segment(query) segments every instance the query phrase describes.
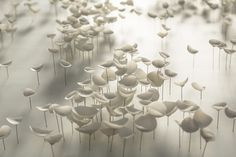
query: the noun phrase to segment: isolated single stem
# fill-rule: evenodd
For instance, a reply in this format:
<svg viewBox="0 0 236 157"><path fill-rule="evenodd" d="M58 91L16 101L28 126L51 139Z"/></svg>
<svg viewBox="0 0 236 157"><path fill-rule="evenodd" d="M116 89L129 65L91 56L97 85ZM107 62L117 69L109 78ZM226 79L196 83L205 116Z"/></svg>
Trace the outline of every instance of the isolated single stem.
<svg viewBox="0 0 236 157"><path fill-rule="evenodd" d="M219 55L218 60L219 72L220 70L221 58L220 48L219 50Z"/></svg>
<svg viewBox="0 0 236 157"><path fill-rule="evenodd" d="M164 98L164 83L166 82L163 82L162 87L162 101Z"/></svg>
<svg viewBox="0 0 236 157"><path fill-rule="evenodd" d="M67 84L67 79L66 72L66 68L64 68L64 77L65 87Z"/></svg>
<svg viewBox="0 0 236 157"><path fill-rule="evenodd" d="M32 109L32 102L31 97L29 97L29 101L30 109Z"/></svg>
<svg viewBox="0 0 236 157"><path fill-rule="evenodd" d="M6 73L8 79L9 77L9 73L8 66L6 66Z"/></svg>
<svg viewBox="0 0 236 157"><path fill-rule="evenodd" d="M47 124L46 112L43 112L44 116L45 124L46 129L48 125Z"/></svg>
<svg viewBox="0 0 236 157"><path fill-rule="evenodd" d="M220 113L221 112L217 111L217 131L219 127L219 123Z"/></svg>
<svg viewBox="0 0 236 157"><path fill-rule="evenodd" d="M63 140L65 140L64 134L64 130L63 123L62 116L60 116L61 126L62 134L63 136Z"/></svg>
<svg viewBox="0 0 236 157"><path fill-rule="evenodd" d="M37 72L37 79L38 85L40 85L39 74L39 72Z"/></svg>
<svg viewBox="0 0 236 157"><path fill-rule="evenodd" d="M126 140L125 138L123 141L123 154L122 152L123 156L124 157L125 153Z"/></svg>
<svg viewBox="0 0 236 157"><path fill-rule="evenodd" d="M53 53L52 52L53 62L54 74L55 75L56 75L56 71L55 58Z"/></svg>
<svg viewBox="0 0 236 157"><path fill-rule="evenodd" d="M18 126L17 125L15 126L16 132L17 144L19 144L19 140L18 131Z"/></svg>
<svg viewBox="0 0 236 157"><path fill-rule="evenodd" d="M179 150L181 147L181 130L179 126Z"/></svg>
<svg viewBox="0 0 236 157"><path fill-rule="evenodd" d="M202 157L204 157L204 155L206 150L207 144L207 143L206 141L204 148L202 155Z"/></svg>
<svg viewBox="0 0 236 157"><path fill-rule="evenodd" d="M235 126L235 121L236 119L233 119L233 125L232 132L234 132Z"/></svg>
<svg viewBox="0 0 236 157"><path fill-rule="evenodd" d="M58 131L60 134L60 130L58 118L57 114L55 114L56 121L57 123Z"/></svg>
<svg viewBox="0 0 236 157"><path fill-rule="evenodd" d="M115 131L113 128L113 132L111 140L110 153L112 150L113 140Z"/></svg>
<svg viewBox="0 0 236 157"><path fill-rule="evenodd" d="M5 151L6 149L6 148L4 139L3 137L2 141L4 149Z"/></svg>
<svg viewBox="0 0 236 157"><path fill-rule="evenodd" d="M89 134L89 152L91 148L91 134Z"/></svg>
<svg viewBox="0 0 236 157"><path fill-rule="evenodd" d="M52 144L51 147L52 157L54 157L54 153L53 146Z"/></svg>
<svg viewBox="0 0 236 157"><path fill-rule="evenodd" d="M191 134L190 132L189 141L189 145L188 152L190 152L191 146Z"/></svg>
<svg viewBox="0 0 236 157"><path fill-rule="evenodd" d="M171 77L169 80L169 95L171 95Z"/></svg>
<svg viewBox="0 0 236 157"><path fill-rule="evenodd" d="M142 143L143 133L141 131L140 140L140 144L139 149L141 152Z"/></svg>
<svg viewBox="0 0 236 157"><path fill-rule="evenodd" d="M213 56L212 61L212 70L214 70L214 57L215 59L214 55L215 57L214 46L213 48L213 53L211 54L213 54L212 58Z"/></svg>

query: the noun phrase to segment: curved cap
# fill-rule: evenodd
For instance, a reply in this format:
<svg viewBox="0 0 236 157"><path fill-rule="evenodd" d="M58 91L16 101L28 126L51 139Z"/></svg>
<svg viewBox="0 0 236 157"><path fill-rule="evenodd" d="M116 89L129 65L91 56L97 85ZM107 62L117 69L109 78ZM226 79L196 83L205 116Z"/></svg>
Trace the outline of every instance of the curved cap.
<svg viewBox="0 0 236 157"><path fill-rule="evenodd" d="M200 92L204 90L205 90L206 87L205 86L201 86L201 85L195 82L194 82L191 84L194 89L200 91Z"/></svg>
<svg viewBox="0 0 236 157"><path fill-rule="evenodd" d="M197 123L199 127L200 128L204 128L210 125L213 120L213 118L207 114L205 113L200 109L198 110L194 113L193 119L194 119Z"/></svg>
<svg viewBox="0 0 236 157"><path fill-rule="evenodd" d="M66 68L72 67L72 64L64 60L60 60L60 63L59 63L61 67Z"/></svg>
<svg viewBox="0 0 236 157"><path fill-rule="evenodd" d="M134 135L132 130L130 128L124 127L118 130L118 132L119 136L124 139L126 139L130 138Z"/></svg>
<svg viewBox="0 0 236 157"><path fill-rule="evenodd" d="M102 87L106 86L107 85L107 81L102 77L99 75L93 75L92 78L92 80L95 86Z"/></svg>
<svg viewBox="0 0 236 157"><path fill-rule="evenodd" d="M109 122L107 121L104 122L104 125L113 129L120 129L126 125L128 121L128 118L124 117L124 118L114 121Z"/></svg>
<svg viewBox="0 0 236 157"><path fill-rule="evenodd" d="M94 117L98 112L98 110L94 107L82 106L79 106L75 107L73 108L75 109L71 110L79 116L83 118L88 118L90 119Z"/></svg>
<svg viewBox="0 0 236 157"><path fill-rule="evenodd" d="M189 53L194 54L198 53L198 50L197 50L193 48L189 45L187 45L187 49Z"/></svg>
<svg viewBox="0 0 236 157"><path fill-rule="evenodd" d="M32 67L31 70L34 71L38 72L41 71L44 65L43 64L39 64L39 65Z"/></svg>
<svg viewBox="0 0 236 157"><path fill-rule="evenodd" d="M197 124L194 119L190 118L192 117L188 117L186 118L181 122L180 127L186 132L191 133L196 132L199 128Z"/></svg>
<svg viewBox="0 0 236 157"><path fill-rule="evenodd" d="M210 130L203 128L205 129L201 129L200 132L201 137L207 142L214 141L215 140L215 136L213 132L209 131Z"/></svg>
<svg viewBox="0 0 236 157"><path fill-rule="evenodd" d="M138 82L136 76L132 75L127 75L123 77L119 82L120 84L128 88L133 88L137 86L138 84Z"/></svg>
<svg viewBox="0 0 236 157"><path fill-rule="evenodd" d="M51 133L53 131L51 130L38 128L30 126L29 125L30 130L36 135L40 137L44 137Z"/></svg>
<svg viewBox="0 0 236 157"><path fill-rule="evenodd" d="M6 119L9 123L13 125L17 125L20 124L23 118L24 117L7 117Z"/></svg>
<svg viewBox="0 0 236 157"><path fill-rule="evenodd" d="M157 16L157 14L156 13L152 11L148 11L147 15L152 18L156 18Z"/></svg>
<svg viewBox="0 0 236 157"><path fill-rule="evenodd" d="M135 120L135 125L137 129L143 132L148 132L152 131L157 127L157 123L155 118L153 116L146 114L148 115L143 115L139 117Z"/></svg>
<svg viewBox="0 0 236 157"><path fill-rule="evenodd" d="M159 87L164 83L164 79L159 75L161 75L160 72L153 71L153 72L148 73L147 78L149 82L150 82L152 86Z"/></svg>
<svg viewBox="0 0 236 157"><path fill-rule="evenodd" d="M184 87L187 82L188 82L188 78L187 78L184 80L179 82L175 82L176 85L182 87Z"/></svg>
<svg viewBox="0 0 236 157"><path fill-rule="evenodd" d="M36 92L36 91L30 88L25 88L23 92L23 95L27 97L30 96L34 95Z"/></svg>
<svg viewBox="0 0 236 157"><path fill-rule="evenodd" d="M227 104L226 102L219 102L212 105L212 107L218 111L222 110L226 108Z"/></svg>
<svg viewBox="0 0 236 157"><path fill-rule="evenodd" d="M87 87L85 88L79 89L78 91L79 93L78 94L82 97L86 98L87 97L91 97L93 94L93 90L91 88Z"/></svg>
<svg viewBox="0 0 236 157"><path fill-rule="evenodd" d="M9 136L11 132L11 127L8 126L8 125L4 125L0 127L0 139L1 139L5 138Z"/></svg>
<svg viewBox="0 0 236 157"><path fill-rule="evenodd" d="M231 109L228 107L226 107L224 111L225 111L225 115L229 118L236 118L236 111Z"/></svg>
<svg viewBox="0 0 236 157"><path fill-rule="evenodd" d="M70 92L65 96L65 100L69 100L73 99L77 94L78 96L78 91L74 90Z"/></svg>
<svg viewBox="0 0 236 157"><path fill-rule="evenodd" d="M2 63L0 63L0 66L5 66L6 67L12 64L12 61L10 60L8 61L6 61Z"/></svg>
<svg viewBox="0 0 236 157"><path fill-rule="evenodd" d="M55 114L56 113L61 116L66 116L71 113L72 109L72 107L70 106L58 106L54 107Z"/></svg>
<svg viewBox="0 0 236 157"><path fill-rule="evenodd" d="M173 101L164 101L163 104L165 104L166 108L166 116L170 116L177 111L177 103Z"/></svg>
<svg viewBox="0 0 236 157"><path fill-rule="evenodd" d="M94 122L92 123L91 123L87 125L80 127L81 128L76 128L77 131L87 134L92 134L98 130L100 128L101 124L102 123Z"/></svg>
<svg viewBox="0 0 236 157"><path fill-rule="evenodd" d="M178 74L168 69L165 70L165 75L167 75L169 77L176 77L177 75Z"/></svg>
<svg viewBox="0 0 236 157"><path fill-rule="evenodd" d="M49 135L44 138L44 140L48 142L50 145L54 145L54 144L59 142L62 138L62 135L60 134L57 134L53 135Z"/></svg>
<svg viewBox="0 0 236 157"><path fill-rule="evenodd" d="M166 37L168 34L168 32L166 31L162 31L157 34L157 35L162 38Z"/></svg>
<svg viewBox="0 0 236 157"><path fill-rule="evenodd" d="M131 62L128 62L126 67L127 69L126 73L129 74L133 74L137 69L137 63L133 61L129 61Z"/></svg>

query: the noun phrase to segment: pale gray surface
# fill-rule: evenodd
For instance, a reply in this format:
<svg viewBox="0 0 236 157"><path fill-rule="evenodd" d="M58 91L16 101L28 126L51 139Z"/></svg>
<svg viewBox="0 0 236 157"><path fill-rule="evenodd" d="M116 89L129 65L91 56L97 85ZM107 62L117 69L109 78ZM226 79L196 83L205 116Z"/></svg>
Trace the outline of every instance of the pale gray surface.
<svg viewBox="0 0 236 157"><path fill-rule="evenodd" d="M50 41L46 38L46 34L56 32L55 16L53 10L49 10L48 0L40 0L40 12L31 25L31 16L27 14L24 6L19 6L19 19L17 25L18 29L13 42L5 41L4 49L0 49L0 61L9 60L13 60L13 64L9 67L10 79L6 80L5 69L0 69L0 125L7 124L5 117L23 115L23 121L19 128L20 140L20 145L16 145L15 130L13 130L10 136L5 140L7 149L4 152L1 145L0 156L9 157L38 157L40 156L51 157L50 147L47 143L43 143L43 139L35 136L29 131L29 125L40 127L44 127L43 114L34 108L32 111L29 111L28 99L23 96L22 92L26 87L37 88L36 74L30 70L31 66L41 63L45 64L44 68L40 73L41 84L36 95L32 97L33 106L40 105L42 106L48 103L71 104L64 100L64 96L72 90L77 88L76 82L84 79L88 77L83 71L84 65L78 57L73 61L73 67L68 71L69 85L65 88L63 80L63 70L57 65L58 76L54 77L52 63L52 59L47 49L50 45ZM189 77L189 81L184 91L184 98L199 103L199 96L197 92L193 90L190 83L196 81L206 86L201 106L203 110L214 117L214 121L210 127L216 134L216 141L209 144L206 153L206 157L220 157L224 156L231 157L235 156L236 152L235 148L236 136L231 132L232 125L232 121L225 117L223 111L221 114L220 129L217 133L216 128L216 113L211 107L212 104L221 101L227 102L231 107L236 109L235 102L236 85L235 56L232 59L232 66L231 70L226 72L224 69L224 55L222 55L221 70L216 69L212 73L211 63L212 49L207 40L213 38L222 39L220 23L207 24L201 17L195 16L182 22L181 17L177 17L167 22L171 30L167 38L168 43L166 49L171 56L171 65L168 67L179 73L176 81ZM145 2L142 0L137 0L137 6L142 7L144 14L140 16L132 14L127 15L126 20L120 20L116 23L110 26L115 32L112 38L116 48L125 43L137 43L140 55L151 59L160 58L158 53L160 50L160 38L156 35L160 28L159 21L148 18L146 14L148 8L154 9L155 1ZM138 144L139 138L138 131L133 144L131 139L127 145L126 156L174 157L178 156L178 127L173 120L180 119L181 113L176 113L171 118L169 129L166 126L166 118L161 118L158 122L158 127L156 133L156 139L152 141L152 132L144 135L142 152L140 153L138 149ZM66 141L54 146L56 157L89 156L112 156L117 157L122 155L122 142L117 135L114 141L114 148L112 153L107 152L106 148L107 144L107 138L99 132L96 135L96 141L92 140L92 151L88 153L88 136L82 136L82 144L79 144L79 139L76 130L73 138L71 135L71 127L69 122L65 120L65 125ZM179 156L200 157L199 142L199 133L194 133L192 140L192 149L191 154L187 153L188 138L187 134L184 134L184 149L182 148ZM192 70L192 56L188 54L186 48L188 44L200 50L195 59L195 71ZM94 65L101 63L107 58L111 57L107 47L100 51L101 55L95 59ZM179 99L180 90L173 85L173 95L169 98L167 92L169 86L166 86L165 100L174 100ZM6 0L0 0L0 17L10 9ZM49 128L56 129L56 125L54 117L48 114L49 124ZM231 29L230 38L235 38L232 27L235 26L234 21ZM66 15L60 9L60 17ZM217 60L216 58L215 67L218 67ZM6 35L4 39L10 39Z"/></svg>

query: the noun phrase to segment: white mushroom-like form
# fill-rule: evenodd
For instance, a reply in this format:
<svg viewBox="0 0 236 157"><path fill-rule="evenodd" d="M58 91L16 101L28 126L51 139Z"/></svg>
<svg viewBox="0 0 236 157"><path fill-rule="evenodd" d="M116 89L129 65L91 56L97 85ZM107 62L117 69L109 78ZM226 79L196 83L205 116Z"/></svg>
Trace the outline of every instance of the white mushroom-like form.
<svg viewBox="0 0 236 157"><path fill-rule="evenodd" d="M10 124L14 125L16 130L16 134L17 144L19 144L19 139L18 130L18 126L21 122L23 118L21 117L7 117L6 119Z"/></svg>
<svg viewBox="0 0 236 157"><path fill-rule="evenodd" d="M159 118L165 116L167 111L167 106L162 102L154 101L148 105L148 114L149 114L155 117L155 118Z"/></svg>
<svg viewBox="0 0 236 157"><path fill-rule="evenodd" d="M141 110L138 109L133 106L135 105L130 105L132 106L126 106L126 110L129 111L127 112L131 114L133 118L133 123L132 121L133 125L133 129L132 127L133 130L133 134L134 133L135 123L134 124L135 120L135 116L139 114L140 112L141 114Z"/></svg>
<svg viewBox="0 0 236 157"><path fill-rule="evenodd" d="M7 78L9 78L9 67L12 63L12 61L10 60L8 61L6 61L2 63L0 63L0 67L5 67L6 71Z"/></svg>
<svg viewBox="0 0 236 157"><path fill-rule="evenodd" d="M216 47L222 42L216 39L211 39L210 38L209 43L213 48L212 55L213 55L212 58L212 68L214 71L214 60L215 56L214 53L215 55L214 48Z"/></svg>
<svg viewBox="0 0 236 157"><path fill-rule="evenodd" d="M139 149L141 152L142 144L143 132L148 132L155 131L155 130L157 126L157 122L154 116L147 114L145 115L143 115L139 117L135 120L135 124L136 128L140 131L141 135L140 136L140 144Z"/></svg>
<svg viewBox="0 0 236 157"><path fill-rule="evenodd" d="M65 141L64 132L63 121L62 117L64 117L68 115L72 112L72 107L70 106L64 105L66 106L58 106L54 107L54 110L56 114L60 115L61 126L62 136L63 134L63 138Z"/></svg>
<svg viewBox="0 0 236 157"><path fill-rule="evenodd" d="M131 129L124 127L118 130L119 137L120 136L123 140L123 147L122 156L124 157L125 156L125 152L126 140L132 137L133 135L134 137L134 135Z"/></svg>
<svg viewBox="0 0 236 157"><path fill-rule="evenodd" d="M42 137L44 137L50 134L53 130L43 129L35 127L29 126L30 130L37 136Z"/></svg>
<svg viewBox="0 0 236 157"><path fill-rule="evenodd" d="M64 77L65 87L67 84L67 76L66 71L67 73L67 68L73 67L72 66L72 64L64 60L60 60L60 65L64 70Z"/></svg>
<svg viewBox="0 0 236 157"><path fill-rule="evenodd" d="M93 84L99 88L99 92L101 88L102 91L103 93L103 86L104 88L107 84L107 81L102 77L99 75L93 75L92 78Z"/></svg>
<svg viewBox="0 0 236 157"><path fill-rule="evenodd" d="M95 71L95 68L94 67L90 67L88 66L84 68L84 71L89 74L89 77L91 81L92 79L92 75Z"/></svg>
<svg viewBox="0 0 236 157"><path fill-rule="evenodd" d="M74 90L70 92L65 96L64 100L65 99L66 100L70 100L71 102L72 107L74 107L74 98L77 94L78 96L78 91Z"/></svg>
<svg viewBox="0 0 236 157"><path fill-rule="evenodd" d="M199 128L204 128L209 126L213 120L213 118L207 114L205 113L200 109L198 110L194 113L194 114L193 118L197 124Z"/></svg>
<svg viewBox="0 0 236 157"><path fill-rule="evenodd" d="M168 69L165 70L165 75L169 77L169 95L171 95L171 87L172 83L171 82L172 78L176 77L177 75L177 73Z"/></svg>
<svg viewBox="0 0 236 157"><path fill-rule="evenodd" d="M4 141L6 137L8 137L10 135L11 131L11 127L10 127L7 125L2 125L0 128L0 139L2 139L2 143L3 143L4 150L6 150L5 141Z"/></svg>
<svg viewBox="0 0 236 157"><path fill-rule="evenodd" d="M59 52L58 49L50 48L47 50L52 54L53 64L54 75L56 75L56 67L55 58L55 54L57 54Z"/></svg>
<svg viewBox="0 0 236 157"><path fill-rule="evenodd" d="M161 77L161 73L159 71L158 73L154 71L149 73L148 72L147 78L149 82L150 82L153 87L161 87L163 85L164 81L163 77Z"/></svg>
<svg viewBox="0 0 236 157"><path fill-rule="evenodd" d="M111 128L113 133L112 136L111 141L110 152L112 151L113 141L113 137L114 139L115 132L124 127L125 127L125 124L126 126L129 119L125 117L123 118L115 121L107 122L109 121L104 121L104 125L109 128Z"/></svg>
<svg viewBox="0 0 236 157"><path fill-rule="evenodd" d="M211 116L205 113L200 109L198 110L194 113L193 119L197 122L199 128L205 128L207 127L212 123L213 119ZM200 150L201 148L201 135L200 137Z"/></svg>
<svg viewBox="0 0 236 157"><path fill-rule="evenodd" d="M138 82L136 76L132 75L127 75L123 77L119 82L120 84L127 88L131 88L129 89L135 88L138 84Z"/></svg>
<svg viewBox="0 0 236 157"><path fill-rule="evenodd" d="M164 48L164 39L168 34L168 32L166 31L162 31L157 34L161 39L161 50L165 49Z"/></svg>
<svg viewBox="0 0 236 157"><path fill-rule="evenodd" d="M36 106L36 107L39 111L43 112L45 124L46 129L48 125L47 122L46 112L49 111L49 108L51 104L48 104L44 106Z"/></svg>
<svg viewBox="0 0 236 157"><path fill-rule="evenodd" d="M24 96L29 98L29 101L30 109L32 109L32 102L31 98L36 92L36 91L30 88L25 88L23 92L23 94Z"/></svg>
<svg viewBox="0 0 236 157"><path fill-rule="evenodd" d="M236 50L232 49L225 48L224 50L226 54L225 68L227 70L228 56L228 54L230 58L229 59L229 70L231 68L232 56L236 51Z"/></svg>
<svg viewBox="0 0 236 157"><path fill-rule="evenodd" d="M86 107L86 98L91 97L94 93L94 92L91 88L87 87L84 88L80 89L79 88L78 93L79 95L84 98L84 104Z"/></svg>
<svg viewBox="0 0 236 157"><path fill-rule="evenodd" d="M148 73L149 69L149 67L152 63L153 62L149 59L144 57L141 57L141 61L144 62L142 63L146 65L146 73Z"/></svg>
<svg viewBox="0 0 236 157"><path fill-rule="evenodd" d="M190 117L188 117L184 119L179 125L182 129L184 131L190 134L189 141L189 145L188 150L190 153L191 145L191 134L195 132L199 129L197 122L192 118Z"/></svg>
<svg viewBox="0 0 236 157"><path fill-rule="evenodd" d="M89 152L91 148L91 135L93 134L100 128L101 124L96 122L92 122L94 123L91 123L82 127L76 128L76 130L82 133L88 134L89 136Z"/></svg>
<svg viewBox="0 0 236 157"><path fill-rule="evenodd" d="M104 37L108 36L106 37L108 37L109 47L110 53L112 53L111 46L111 42L110 37L114 32L110 29L107 29L103 30Z"/></svg>
<svg viewBox="0 0 236 157"><path fill-rule="evenodd" d="M55 38L56 34L50 33L51 34L47 34L47 38L49 38L50 39L52 48L54 48L54 43L53 39Z"/></svg>
<svg viewBox="0 0 236 157"><path fill-rule="evenodd" d="M236 110L234 110L228 107L226 107L224 111L225 111L225 114L228 118L233 119L233 125L232 132L234 132L236 117Z"/></svg>
<svg viewBox="0 0 236 157"><path fill-rule="evenodd" d="M183 100L183 89L185 85L188 81L188 78L187 78L184 80L179 82L175 82L175 85L179 86L181 89L181 100Z"/></svg>
<svg viewBox="0 0 236 157"><path fill-rule="evenodd" d="M201 137L205 140L205 144L204 149L202 155L202 157L204 157L204 156L208 142L214 141L215 140L215 136L214 133L205 128L200 130Z"/></svg>
<svg viewBox="0 0 236 157"><path fill-rule="evenodd" d="M166 107L166 112L165 110L166 113L165 114L167 117L167 126L169 126L169 117L176 112L178 108L177 107L177 103L172 101L166 101L162 102L164 103Z"/></svg>
<svg viewBox="0 0 236 157"><path fill-rule="evenodd" d="M152 61L152 65L158 69L158 71L162 71L160 70L168 64L169 63L163 60L157 59Z"/></svg>
<svg viewBox="0 0 236 157"><path fill-rule="evenodd" d="M57 143L61 140L62 136L61 134L56 134L54 135L49 135L45 137L44 136L44 140L50 144L52 153L52 157L54 157L54 154L53 145Z"/></svg>
<svg viewBox="0 0 236 157"><path fill-rule="evenodd" d="M220 115L220 111L225 109L227 105L227 103L225 102L218 102L220 103L216 103L212 105L213 106L211 107L217 111L217 131L219 127Z"/></svg>
<svg viewBox="0 0 236 157"><path fill-rule="evenodd" d="M187 45L187 49L189 53L193 55L193 68L194 70L195 58L195 54L199 53L197 52L199 51L193 48L189 45Z"/></svg>
<svg viewBox="0 0 236 157"><path fill-rule="evenodd" d="M196 82L192 82L192 84L191 84L194 89L200 92L200 102L202 99L202 94L206 87L204 86L202 86Z"/></svg>
<svg viewBox="0 0 236 157"><path fill-rule="evenodd" d="M150 17L155 19L157 16L157 14L152 11L148 11L147 15Z"/></svg>
<svg viewBox="0 0 236 157"><path fill-rule="evenodd" d="M39 86L40 84L39 73L43 68L44 65L42 64L40 64L31 68L32 71L36 72L37 76L37 80Z"/></svg>

